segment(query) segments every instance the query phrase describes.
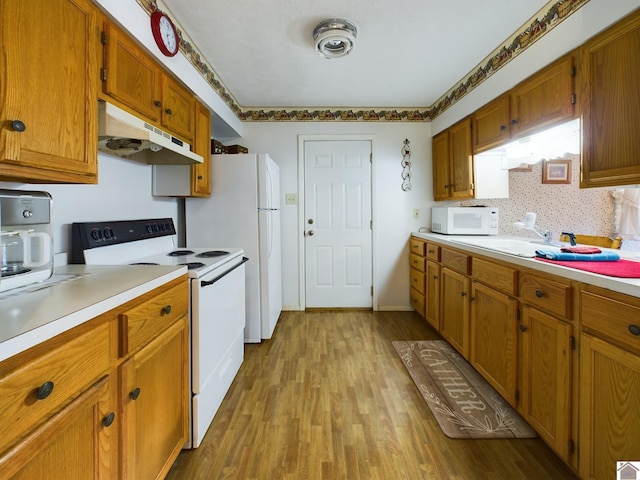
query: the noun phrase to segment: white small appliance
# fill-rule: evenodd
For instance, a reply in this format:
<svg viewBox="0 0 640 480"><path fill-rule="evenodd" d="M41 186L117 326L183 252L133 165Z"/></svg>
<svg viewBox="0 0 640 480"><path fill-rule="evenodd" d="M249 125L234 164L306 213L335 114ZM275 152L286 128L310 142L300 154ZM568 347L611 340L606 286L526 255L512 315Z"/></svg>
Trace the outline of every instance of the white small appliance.
<svg viewBox="0 0 640 480"><path fill-rule="evenodd" d="M267 154L225 154L212 156L212 193L210 198L186 198L185 206L186 244L194 246L213 244L239 245L250 260L246 265L247 281L245 343L256 343L271 338L282 309L280 204L279 167Z"/></svg>
<svg viewBox="0 0 640 480"><path fill-rule="evenodd" d="M72 263L95 265L185 265L188 271L190 298L190 382L191 392L189 417L190 423L190 437L184 448L197 448L201 442L243 361L244 354L245 298L245 266L247 261L241 248L212 247L192 248L175 248L177 232L172 218L72 223Z"/></svg>
<svg viewBox="0 0 640 480"><path fill-rule="evenodd" d="M450 207L432 207L432 212L431 231L435 233L454 235L498 235L499 228L498 213L498 208L481 206L459 207Z"/></svg>
<svg viewBox="0 0 640 480"><path fill-rule="evenodd" d="M52 219L51 196L46 192L11 190L1 189L0 194L0 291L3 291L43 281L49 278L53 273L53 242L51 234Z"/></svg>

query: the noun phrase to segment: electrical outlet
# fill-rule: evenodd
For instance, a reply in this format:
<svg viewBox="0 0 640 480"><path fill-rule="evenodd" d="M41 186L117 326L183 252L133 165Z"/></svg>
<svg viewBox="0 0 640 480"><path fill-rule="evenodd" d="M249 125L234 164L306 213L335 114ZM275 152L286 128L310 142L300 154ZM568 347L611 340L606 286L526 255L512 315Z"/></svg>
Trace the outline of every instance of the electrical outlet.
<svg viewBox="0 0 640 480"><path fill-rule="evenodd" d="M420 217L420 209L414 209L413 212L413 219L419 219Z"/></svg>
<svg viewBox="0 0 640 480"><path fill-rule="evenodd" d="M288 205L294 205L298 203L298 197L297 193L286 193L285 196L285 203Z"/></svg>

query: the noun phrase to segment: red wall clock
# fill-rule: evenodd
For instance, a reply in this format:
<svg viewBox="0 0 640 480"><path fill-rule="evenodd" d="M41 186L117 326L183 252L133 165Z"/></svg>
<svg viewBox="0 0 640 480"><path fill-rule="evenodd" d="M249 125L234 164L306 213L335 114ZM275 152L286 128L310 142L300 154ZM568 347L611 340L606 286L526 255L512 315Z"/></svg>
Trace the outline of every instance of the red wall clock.
<svg viewBox="0 0 640 480"><path fill-rule="evenodd" d="M176 55L179 49L179 37L176 28L170 18L164 13L157 10L151 14L151 26L153 37L161 52L165 55L171 57Z"/></svg>

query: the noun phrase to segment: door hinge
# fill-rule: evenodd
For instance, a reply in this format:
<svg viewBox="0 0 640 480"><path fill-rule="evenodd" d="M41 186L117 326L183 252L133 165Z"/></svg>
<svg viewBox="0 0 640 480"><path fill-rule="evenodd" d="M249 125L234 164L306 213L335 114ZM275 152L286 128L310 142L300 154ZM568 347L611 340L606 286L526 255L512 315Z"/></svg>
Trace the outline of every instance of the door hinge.
<svg viewBox="0 0 640 480"><path fill-rule="evenodd" d="M108 44L107 43L107 35L105 31L102 31L100 36L101 42L104 45Z"/></svg>
<svg viewBox="0 0 640 480"><path fill-rule="evenodd" d="M370 163L372 163L373 155L371 151L370 156Z"/></svg>
<svg viewBox="0 0 640 480"><path fill-rule="evenodd" d="M577 69L575 65L571 67L571 76L574 77L577 75Z"/></svg>
<svg viewBox="0 0 640 480"><path fill-rule="evenodd" d="M575 338L574 336L570 336L569 339L569 346L571 350L575 350L576 346L575 342Z"/></svg>
<svg viewBox="0 0 640 480"><path fill-rule="evenodd" d="M575 94L571 94L571 104L574 105L576 104L576 94L574 93Z"/></svg>
<svg viewBox="0 0 640 480"><path fill-rule="evenodd" d="M370 230L374 229L373 228L373 220L370 220Z"/></svg>
<svg viewBox="0 0 640 480"><path fill-rule="evenodd" d="M101 68L103 69L100 69L100 74L102 82L107 80L107 70L105 68Z"/></svg>
<svg viewBox="0 0 640 480"><path fill-rule="evenodd" d="M471 189L469 190L475 190L475 186L474 183L471 183L469 188Z"/></svg>
<svg viewBox="0 0 640 480"><path fill-rule="evenodd" d="M570 454L573 454L575 451L575 444L573 440L574 439L569 439L568 444L568 450Z"/></svg>
<svg viewBox="0 0 640 480"><path fill-rule="evenodd" d="M370 295L373 296L373 286L371 286L370 289Z"/></svg>

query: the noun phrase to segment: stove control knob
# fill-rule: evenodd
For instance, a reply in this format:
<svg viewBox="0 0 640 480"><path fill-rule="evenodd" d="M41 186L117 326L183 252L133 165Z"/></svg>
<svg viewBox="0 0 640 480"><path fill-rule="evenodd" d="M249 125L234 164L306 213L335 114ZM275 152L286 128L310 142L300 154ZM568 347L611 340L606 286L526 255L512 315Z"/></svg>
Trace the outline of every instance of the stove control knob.
<svg viewBox="0 0 640 480"><path fill-rule="evenodd" d="M105 227L103 231L103 235L106 240L111 239L114 237L114 233L111 227Z"/></svg>
<svg viewBox="0 0 640 480"><path fill-rule="evenodd" d="M166 229L166 224L162 223L159 225L160 231L164 232Z"/></svg>
<svg viewBox="0 0 640 480"><path fill-rule="evenodd" d="M90 234L93 239L97 241L101 240L102 238L102 233L99 229L95 228L93 229L92 229Z"/></svg>
<svg viewBox="0 0 640 480"><path fill-rule="evenodd" d="M156 233L159 231L159 227L158 224L153 224L153 232Z"/></svg>
<svg viewBox="0 0 640 480"><path fill-rule="evenodd" d="M152 226L149 224L147 224L145 228L147 232L148 233L152 233Z"/></svg>

